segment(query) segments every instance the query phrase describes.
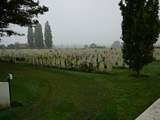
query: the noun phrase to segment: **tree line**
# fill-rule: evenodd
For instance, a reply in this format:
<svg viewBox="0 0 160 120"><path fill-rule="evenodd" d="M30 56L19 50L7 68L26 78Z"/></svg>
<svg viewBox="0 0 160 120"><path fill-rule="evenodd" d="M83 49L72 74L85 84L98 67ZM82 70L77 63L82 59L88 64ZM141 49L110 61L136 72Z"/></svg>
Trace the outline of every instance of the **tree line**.
<svg viewBox="0 0 160 120"><path fill-rule="evenodd" d="M48 21L45 23L45 26L44 35L42 29L42 25L39 23L33 27L31 26L28 27L28 32L27 36L29 48L34 49L41 49L46 48L51 49L53 45L51 44L53 44L52 39L53 38L52 35L51 28Z"/></svg>

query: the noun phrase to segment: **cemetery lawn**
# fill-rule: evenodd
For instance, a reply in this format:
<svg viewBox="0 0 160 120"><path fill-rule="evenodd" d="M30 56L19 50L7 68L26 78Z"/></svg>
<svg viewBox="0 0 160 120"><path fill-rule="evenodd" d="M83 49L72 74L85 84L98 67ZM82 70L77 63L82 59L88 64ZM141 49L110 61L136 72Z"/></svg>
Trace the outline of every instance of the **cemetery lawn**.
<svg viewBox="0 0 160 120"><path fill-rule="evenodd" d="M150 75L138 78L131 76L129 71L126 69L114 69L111 73L105 74L88 73L63 70L53 68L41 67L32 67L31 65L17 64L0 63L0 80L4 81L5 77L8 72L12 72L14 75L14 79L12 82L13 101L17 103L22 103L24 106L16 106L12 108L3 110L0 111L0 120L134 120L138 116L149 106L156 100L160 97L160 63L153 63L149 65L144 68L143 73Z"/></svg>

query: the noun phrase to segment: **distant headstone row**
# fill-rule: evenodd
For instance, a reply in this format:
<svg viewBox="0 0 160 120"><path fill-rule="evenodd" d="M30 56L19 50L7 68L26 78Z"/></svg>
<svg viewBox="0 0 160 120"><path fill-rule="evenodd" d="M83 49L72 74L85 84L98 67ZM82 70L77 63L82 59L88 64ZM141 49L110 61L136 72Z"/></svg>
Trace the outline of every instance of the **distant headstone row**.
<svg viewBox="0 0 160 120"><path fill-rule="evenodd" d="M16 63L23 63L41 66L47 66L59 68L76 70L80 71L97 72L107 72L111 71L113 67L127 67L125 63L124 65L123 57L121 49L109 49L104 48L100 49L41 49L43 50L36 49L32 49L12 50L0 50L0 60L2 61ZM154 58L159 61L160 59L160 49L155 49L154 52Z"/></svg>
<svg viewBox="0 0 160 120"><path fill-rule="evenodd" d="M81 71L96 72L107 72L111 71L113 67L125 67L125 65L123 62L121 49L57 49L45 50L41 50L35 49L31 50L25 49L27 50L1 50L0 53L0 60L3 61L11 62L16 63L26 63L34 65L47 66L49 66L59 68L69 69Z"/></svg>

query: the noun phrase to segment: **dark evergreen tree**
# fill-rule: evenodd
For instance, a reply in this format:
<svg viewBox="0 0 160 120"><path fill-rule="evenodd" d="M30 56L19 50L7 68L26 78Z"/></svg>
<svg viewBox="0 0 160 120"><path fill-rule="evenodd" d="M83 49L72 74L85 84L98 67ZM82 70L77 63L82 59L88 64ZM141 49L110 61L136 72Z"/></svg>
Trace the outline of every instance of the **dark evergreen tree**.
<svg viewBox="0 0 160 120"><path fill-rule="evenodd" d="M48 22L48 20L45 25L45 34L44 32L45 39L45 43L46 47L50 49L51 47L52 49L52 35L51 28Z"/></svg>
<svg viewBox="0 0 160 120"><path fill-rule="evenodd" d="M29 48L34 48L35 45L34 44L35 42L33 28L32 27L28 27L28 32L27 37Z"/></svg>
<svg viewBox="0 0 160 120"><path fill-rule="evenodd" d="M130 69L134 71L139 75L140 71L143 67L143 66L152 62L153 60L153 44L158 40L159 32L159 15L158 17L159 1L157 0L121 0L120 3L119 3L123 18L122 27L122 39L124 42L122 52L123 50L123 57L125 62L129 67Z"/></svg>
<svg viewBox="0 0 160 120"><path fill-rule="evenodd" d="M21 26L27 26L33 24L38 23L38 20L36 19L39 14L43 14L43 13L48 11L48 8L44 6L40 6L39 3L34 0L0 0L0 37L6 35L11 35L16 34L21 35L11 30L7 29L10 23L15 24L17 24Z"/></svg>
<svg viewBox="0 0 160 120"><path fill-rule="evenodd" d="M42 27L40 23L38 23L35 27L35 31L34 35L35 39L35 48L39 49L43 49L44 48L44 44L43 37Z"/></svg>

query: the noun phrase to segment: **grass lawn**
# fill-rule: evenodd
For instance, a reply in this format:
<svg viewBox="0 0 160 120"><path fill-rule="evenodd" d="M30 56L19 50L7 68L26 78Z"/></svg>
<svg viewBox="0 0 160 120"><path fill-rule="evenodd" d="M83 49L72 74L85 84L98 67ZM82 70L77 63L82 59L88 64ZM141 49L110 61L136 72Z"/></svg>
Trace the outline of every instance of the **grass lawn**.
<svg viewBox="0 0 160 120"><path fill-rule="evenodd" d="M37 67L33 67L30 65L19 64L17 65L14 64L0 63L0 80L3 81L5 77L8 72L12 72L14 75L14 79L12 83L13 97L14 101L19 102L23 104L23 106L15 107L8 109L0 111L0 120L133 120L140 114L157 99L160 98L160 64L156 63L153 63L148 66L144 68L143 72L150 76L146 77L137 78L130 76L129 70L121 69L115 69L112 73L108 74L100 74L90 73L76 72L56 69L50 68Z"/></svg>

